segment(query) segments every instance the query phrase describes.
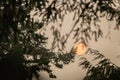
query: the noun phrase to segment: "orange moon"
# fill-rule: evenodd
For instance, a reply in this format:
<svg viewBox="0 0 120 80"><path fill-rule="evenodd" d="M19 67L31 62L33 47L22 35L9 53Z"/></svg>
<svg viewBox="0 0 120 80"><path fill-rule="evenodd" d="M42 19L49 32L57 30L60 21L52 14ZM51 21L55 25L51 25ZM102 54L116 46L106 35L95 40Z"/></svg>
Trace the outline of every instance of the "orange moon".
<svg viewBox="0 0 120 80"><path fill-rule="evenodd" d="M84 55L86 50L86 47L84 43L76 43L73 48L74 48L74 51L76 55Z"/></svg>

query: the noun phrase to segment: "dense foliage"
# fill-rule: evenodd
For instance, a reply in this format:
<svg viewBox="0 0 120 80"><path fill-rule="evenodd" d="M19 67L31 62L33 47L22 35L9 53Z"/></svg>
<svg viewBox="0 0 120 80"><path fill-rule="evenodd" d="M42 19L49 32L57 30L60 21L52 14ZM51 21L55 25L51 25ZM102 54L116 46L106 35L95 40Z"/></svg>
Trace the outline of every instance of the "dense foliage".
<svg viewBox="0 0 120 80"><path fill-rule="evenodd" d="M74 36L74 39L76 39L76 41L82 40L87 43L90 39L91 41L94 36L94 40L96 40L103 35L101 28L101 27L99 24L101 18L104 17L109 21L113 20L116 21L116 29L119 29L119 25L120 23L119 19L120 17L119 4L119 0L14 0L16 1L10 0L3 0L0 2L1 6L1 23L7 23L5 24L1 24L1 26L3 25L7 26L4 28L1 27L1 39L4 35L7 40L8 33L6 32L11 32L11 30L15 33L14 35L20 31L18 31L18 27L14 27L18 25L18 24L22 26L28 25L27 24L29 20L31 21L30 17L30 13L33 9L35 12L34 16L38 15L41 19L39 22L38 27L39 25L39 29L41 29L41 24L45 26L52 22L52 23L56 23L58 22L60 27L62 26L62 22L64 22L64 17L69 13L73 13L74 16L72 16L73 18L73 24L71 29L67 34L63 35L60 32L60 31L59 27L54 26L54 35L55 41L54 39L53 47L63 46L64 48L65 44L69 38L69 37L73 32ZM13 27L6 27L8 26L8 25ZM57 45L58 44L60 45Z"/></svg>
<svg viewBox="0 0 120 80"><path fill-rule="evenodd" d="M83 80L119 80L120 78L120 67L119 67L110 61L111 60L107 58L98 51L90 48L88 49L88 53L89 53L94 56L94 60L97 60L97 63L96 64L92 64L87 58L83 57L80 59L83 61L80 62L80 66L82 66L82 68L87 70L86 76L85 76Z"/></svg>
<svg viewBox="0 0 120 80"><path fill-rule="evenodd" d="M3 78L3 80L11 79L14 80L24 80L27 78L30 80L32 79L33 75L38 79L39 76L38 73L39 70L43 70L47 71L50 77L54 77L56 76L52 74L52 70L50 68L50 63L54 64L57 67L62 68L63 63L64 64L68 64L74 57L75 56L71 54L73 53L67 54L56 54L54 53L50 50L45 48L45 44L47 39L43 34L38 34L35 32L39 29L42 29L43 27L48 25L50 23L54 23L59 22L59 26L53 26L52 28L54 39L52 46L54 49L54 47L61 48L58 50L63 50L64 47L65 49L65 44L69 38L72 33L74 33L74 37L73 38L77 41L81 40L87 44L93 37L96 42L98 38L103 36L102 29L101 31L101 27L99 24L101 18L103 17L110 21L112 20L116 22L116 29L119 29L120 21L120 4L119 0L1 0L0 3L0 66L0 78ZM62 27L62 23L64 22L64 17L69 13L70 13L74 14L73 19L73 24L71 30L67 33L69 34L61 35L59 27ZM103 63L99 63L99 64L100 65L95 68L90 68L90 70L88 70L87 77L85 77L85 80L93 80L93 75L91 72L96 73L96 69L102 68L103 72L97 70L101 73L95 76L101 76L105 70L103 69L108 69L106 70L110 71L113 69L117 71L119 71L114 73L118 74L120 70L116 69L112 64L113 67L111 68L106 68L107 64L110 67L112 66L106 63L105 67L103 66L104 60ZM37 12L33 16L37 15L39 16L41 20L39 21L35 21L35 19L31 17L30 13L34 10ZM90 79L88 75L89 73L92 78L91 78ZM109 72L111 73L109 74L115 74L113 73ZM13 77L14 75L14 79L12 79ZM63 47L58 47L61 46ZM61 63L62 60L62 65ZM84 65L86 64L81 64ZM22 76L17 76L20 75Z"/></svg>
<svg viewBox="0 0 120 80"><path fill-rule="evenodd" d="M44 1L35 0L37 1L27 0L2 0L0 3L0 78L4 80L9 80L7 79L14 80L32 80L32 79L34 75L37 80L41 79L38 77L40 77L39 73L41 70L46 71L51 78L56 78L56 76L52 73L51 64L57 66L55 67L62 68L63 66L63 64L67 64L72 61L72 60L74 57L74 55L70 54L57 54L46 48L46 44L47 38L42 34L37 33L37 30L42 28L44 24L43 22L35 22L34 18L30 18L30 11L34 9L33 8L37 6L40 9L41 6L46 7L46 5L45 5L47 1L42 0Z"/></svg>

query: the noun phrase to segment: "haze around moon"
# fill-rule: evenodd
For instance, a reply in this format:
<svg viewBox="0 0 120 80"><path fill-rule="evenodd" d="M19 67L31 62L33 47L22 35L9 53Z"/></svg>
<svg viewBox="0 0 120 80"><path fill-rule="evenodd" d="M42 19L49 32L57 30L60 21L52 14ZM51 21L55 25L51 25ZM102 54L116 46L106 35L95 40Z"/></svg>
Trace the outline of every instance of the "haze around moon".
<svg viewBox="0 0 120 80"><path fill-rule="evenodd" d="M86 47L84 43L76 43L74 46L74 51L76 55L84 55L86 50Z"/></svg>

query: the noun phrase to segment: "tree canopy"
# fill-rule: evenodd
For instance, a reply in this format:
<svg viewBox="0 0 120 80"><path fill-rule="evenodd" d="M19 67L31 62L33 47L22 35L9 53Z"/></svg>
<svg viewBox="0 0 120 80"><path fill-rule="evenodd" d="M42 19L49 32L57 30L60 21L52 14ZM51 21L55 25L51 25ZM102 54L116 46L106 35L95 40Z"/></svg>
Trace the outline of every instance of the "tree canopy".
<svg viewBox="0 0 120 80"><path fill-rule="evenodd" d="M18 75L22 74L20 73L26 73L21 78L17 77L13 80L18 80L22 78L25 80L27 75L28 80L31 80L34 74L38 80L39 75L37 74L39 70L43 70L47 71L50 77L55 77L55 76L50 68L50 63L54 64L57 67L62 68L63 64L67 64L71 62L74 57L73 53L67 54L56 54L50 50L45 48L45 44L47 39L45 35L36 33L37 29L41 29L45 26L49 25L49 23L55 23L59 21L59 26L53 26L52 28L54 39L52 47L56 47L59 48L59 45L63 48L58 50L62 50L65 46L70 35L74 32L74 36L73 38L77 41L81 40L87 44L93 37L96 42L100 36L101 38L103 34L101 29L101 25L99 25L100 19L104 17L105 18L109 21L115 21L116 23L115 29L119 29L120 21L120 4L119 0L1 0L0 3L0 55L0 64L3 66L0 66L1 71L0 73L0 77L6 80L8 79L7 75L11 74L9 77L13 78L13 76L10 71L14 69L13 73L17 75L15 72L19 72ZM73 19L73 24L71 30L66 35L62 35L59 30L58 27L63 27L62 24L64 20L65 15L69 14L67 13L72 13L74 14ZM31 17L30 12L34 10L37 11L33 16L38 15L41 20L39 21L35 21L35 19ZM31 56L30 60L27 60L28 56L30 57ZM89 80L86 77L85 80ZM95 30L92 29L94 26ZM8 66L10 66L9 69L8 68L7 70ZM62 64L60 63L62 60ZM97 70L99 67L98 65ZM98 76L101 75L100 73ZM11 73L6 73L9 72ZM92 73L91 76L93 75Z"/></svg>
<svg viewBox="0 0 120 80"><path fill-rule="evenodd" d="M46 71L51 78L56 78L56 77L52 72L51 65L49 64L52 64L59 68L63 68L63 64L67 64L71 62L74 57L74 55L72 54L57 54L46 48L46 44L47 38L43 34L39 34L36 32L37 30L42 28L44 24L45 23L39 22L35 22L33 18L30 18L30 12L36 5L40 5L39 7L43 6L45 7L44 3L46 4L47 1L40 1L38 0L34 1L30 0L31 1L23 0L14 0L16 1L10 0L2 0L0 3L0 38L1 36L0 43L0 78L4 80L12 79L13 80L24 80L29 79L27 80L32 80L33 76L35 76L37 80L39 80L39 71L44 70L42 71Z"/></svg>
<svg viewBox="0 0 120 80"><path fill-rule="evenodd" d="M83 57L80 59L83 61L80 62L80 66L82 66L82 68L87 70L86 75L83 80L119 80L120 79L119 75L120 77L120 67L116 65L112 62L109 60L111 59L109 59L99 52L99 51L89 48L88 50L88 54L89 52L93 57L94 55L94 60L98 60L96 64L92 64L87 58Z"/></svg>
<svg viewBox="0 0 120 80"><path fill-rule="evenodd" d="M69 13L74 13L73 20L74 25L71 27L73 27L70 32L69 31L67 36L67 34L65 35L61 35L59 32L61 31L57 29L59 27L54 26L55 28L54 33L55 33L54 35L57 41L55 41L56 43L59 42L63 47L65 43L66 43L68 38L73 31L75 31L74 36L74 37L76 40L83 39L86 43L86 41L91 40L91 36L94 36L95 40L97 41L98 38L103 36L101 35L103 34L99 24L101 16L102 17L104 17L109 21L113 20L116 21L116 29L119 29L119 23L120 25L119 17L120 19L119 12L119 0L15 0L17 1L9 0L3 0L0 2L1 6L1 23L7 23L5 24L1 24L1 41L4 35L4 37L7 41L8 39L8 33L6 32L14 32L14 35L16 35L19 31L18 27L15 26L25 26L30 22L28 21L32 21L32 19L30 19L30 12L33 10L37 11L34 15L34 16L38 14L41 19L42 20L38 21L40 23L36 23L40 30L45 24L45 26L52 22L55 23L59 20L59 26L62 26L62 22L64 21L64 16L68 14ZM8 26L8 25L13 27L7 27L3 28L2 25ZM95 27L95 30L92 29L92 27ZM66 38L64 39L63 40L63 36ZM78 24L80 26L75 26ZM54 43L53 47L55 45Z"/></svg>

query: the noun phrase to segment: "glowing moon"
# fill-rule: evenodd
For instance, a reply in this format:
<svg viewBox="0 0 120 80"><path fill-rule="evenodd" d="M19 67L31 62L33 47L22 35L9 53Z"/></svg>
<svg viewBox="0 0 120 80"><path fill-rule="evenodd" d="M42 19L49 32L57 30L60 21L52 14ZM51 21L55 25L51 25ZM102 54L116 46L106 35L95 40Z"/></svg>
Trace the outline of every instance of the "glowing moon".
<svg viewBox="0 0 120 80"><path fill-rule="evenodd" d="M76 43L74 46L74 50L76 55L84 55L86 50L86 47L84 43Z"/></svg>

